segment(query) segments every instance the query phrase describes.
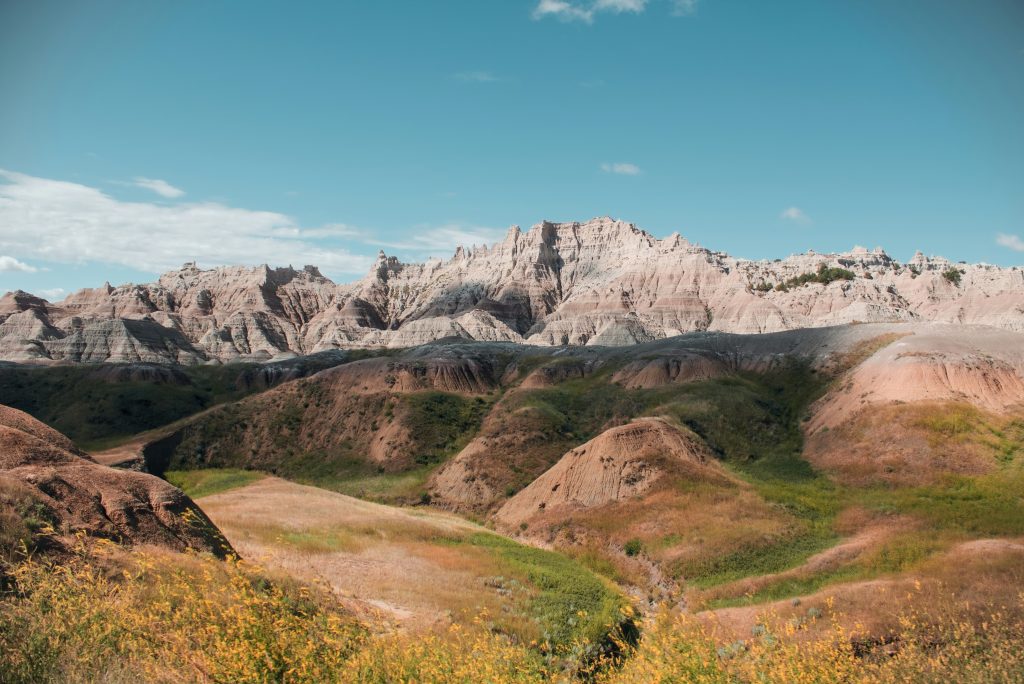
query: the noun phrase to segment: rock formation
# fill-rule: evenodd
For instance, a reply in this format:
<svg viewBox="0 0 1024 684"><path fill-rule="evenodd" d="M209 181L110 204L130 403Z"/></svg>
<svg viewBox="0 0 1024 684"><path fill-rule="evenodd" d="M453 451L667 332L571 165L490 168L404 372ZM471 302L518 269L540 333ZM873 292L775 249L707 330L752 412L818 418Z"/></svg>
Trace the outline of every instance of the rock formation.
<svg viewBox="0 0 1024 684"><path fill-rule="evenodd" d="M70 542L74 535L80 533L128 544L157 544L177 550L191 549L210 552L222 557L232 550L227 542L206 516L183 492L157 477L137 472L116 469L98 464L78 449L63 435L22 412L0 405L0 485L26 491L53 527L52 540L58 547Z"/></svg>
<svg viewBox="0 0 1024 684"><path fill-rule="evenodd" d="M129 362L146 361L186 364L244 359L261 360L341 348L409 347L447 337L551 345L628 345L701 330L754 333L859 322L923 321L988 325L1024 332L1024 270L953 263L919 254L903 265L881 251L858 248L843 254L806 253L775 261L738 259L691 244L677 234L660 240L631 224L604 217L581 223L540 223L524 233L513 226L504 240L489 247L459 248L450 260L407 265L382 253L365 278L350 284L334 284L315 268L225 267L202 271L192 263L160 277L156 283L83 290L54 305L20 290L0 298L0 359L15 361ZM812 278L823 268L836 269L836 278Z"/></svg>

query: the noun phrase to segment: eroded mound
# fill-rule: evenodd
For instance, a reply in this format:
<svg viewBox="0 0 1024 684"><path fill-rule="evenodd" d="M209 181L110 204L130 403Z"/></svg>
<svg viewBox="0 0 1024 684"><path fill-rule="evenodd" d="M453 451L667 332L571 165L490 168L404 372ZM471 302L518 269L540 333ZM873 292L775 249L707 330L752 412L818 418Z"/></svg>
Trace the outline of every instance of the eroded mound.
<svg viewBox="0 0 1024 684"><path fill-rule="evenodd" d="M79 456L85 457L66 436L23 412L7 406L0 405L0 426L29 435L54 448Z"/></svg>
<svg viewBox="0 0 1024 684"><path fill-rule="evenodd" d="M809 427L812 433L825 427L833 428L849 420L865 407L872 405L918 402L962 401L988 411L1000 412L1024 401L1024 346L1020 335L992 329L947 330L921 332L898 340L881 349L854 369L836 391L831 392L819 402Z"/></svg>
<svg viewBox="0 0 1024 684"><path fill-rule="evenodd" d="M176 550L193 549L225 556L231 549L218 530L192 501L178 489L154 476L102 466L85 457L65 437L22 412L6 407L0 407L0 478L25 485L37 505L46 512L42 515L54 528L55 541L62 543L79 533L108 539L127 544L156 544Z"/></svg>
<svg viewBox="0 0 1024 684"><path fill-rule="evenodd" d="M805 456L812 464L843 484L861 486L882 483L891 486L910 486L934 483L947 475L974 476L992 472L1013 458L1024 435L1024 420L1020 411L1002 414L983 410L962 402L917 402L905 404L869 405L857 412L854 417L832 429L823 429L809 436L806 443Z"/></svg>
<svg viewBox="0 0 1024 684"><path fill-rule="evenodd" d="M551 514L557 511L594 507L627 499L648 492L663 474L670 472L678 474L701 475L716 468L699 440L660 418L642 418L628 424L609 429L590 441L570 451L556 464L506 503L496 514L497 520L504 525L517 526L541 514Z"/></svg>

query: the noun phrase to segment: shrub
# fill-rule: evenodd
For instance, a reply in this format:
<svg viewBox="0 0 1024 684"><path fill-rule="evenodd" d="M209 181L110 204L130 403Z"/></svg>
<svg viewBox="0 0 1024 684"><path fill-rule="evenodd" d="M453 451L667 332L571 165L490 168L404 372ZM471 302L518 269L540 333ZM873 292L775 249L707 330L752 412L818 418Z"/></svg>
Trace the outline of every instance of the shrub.
<svg viewBox="0 0 1024 684"><path fill-rule="evenodd" d="M943 278L954 285L959 287L961 280L962 272L958 269L954 267L951 267L942 273Z"/></svg>
<svg viewBox="0 0 1024 684"><path fill-rule="evenodd" d="M852 280L856 277L852 271L838 267L828 267L823 262L815 273L805 273L786 280L778 284L775 289L779 291L788 291L790 288L802 286L812 282L827 285L838 280Z"/></svg>
<svg viewBox="0 0 1024 684"><path fill-rule="evenodd" d="M626 555L630 557L636 557L643 549L643 545L640 539L632 538L625 543L623 548Z"/></svg>

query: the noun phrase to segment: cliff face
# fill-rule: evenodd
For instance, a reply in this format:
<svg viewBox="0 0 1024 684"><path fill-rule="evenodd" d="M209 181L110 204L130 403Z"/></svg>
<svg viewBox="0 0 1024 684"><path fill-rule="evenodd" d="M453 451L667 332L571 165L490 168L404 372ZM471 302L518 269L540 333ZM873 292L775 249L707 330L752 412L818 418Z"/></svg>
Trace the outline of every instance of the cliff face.
<svg viewBox="0 0 1024 684"><path fill-rule="evenodd" d="M54 305L20 291L0 298L0 359L15 361L153 361L197 363L209 360L269 359L284 353L307 353L345 347L407 347L450 336L545 345L625 345L701 330L753 333L858 322L921 321L990 325L1024 332L1024 270L953 263L919 254L903 265L879 250L831 254L806 253L775 261L747 261L693 245L676 234L660 241L632 224L601 217L584 223L540 223L524 233L514 226L504 240L489 247L459 248L451 260L408 265L382 253L368 275L355 283L339 285L322 276L316 268L225 267L203 271L190 264L147 285L109 286L79 292ZM817 273L820 267L848 269L854 278L773 287L803 275ZM960 277L943 275L954 267Z"/></svg>

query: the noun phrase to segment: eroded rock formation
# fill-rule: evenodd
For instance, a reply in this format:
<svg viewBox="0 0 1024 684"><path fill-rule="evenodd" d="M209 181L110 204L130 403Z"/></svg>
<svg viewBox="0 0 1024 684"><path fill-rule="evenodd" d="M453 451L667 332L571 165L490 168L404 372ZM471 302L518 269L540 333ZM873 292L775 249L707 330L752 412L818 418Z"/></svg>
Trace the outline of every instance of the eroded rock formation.
<svg viewBox="0 0 1024 684"><path fill-rule="evenodd" d="M583 223L541 223L525 232L513 226L504 240L491 246L457 250L450 260L407 265L382 253L365 278L351 284L336 285L314 268L225 267L204 271L191 264L162 276L156 283L83 290L54 305L20 290L0 298L0 359L16 361L130 362L143 361L194 363L243 359L266 360L285 354L305 354L339 348L409 347L448 337L549 345L630 345L700 330L753 333L861 322L923 321L994 326L1024 332L1024 270L953 263L919 254L903 265L880 250L855 249L843 254L806 253L775 261L747 261L691 244L677 234L660 240L629 223L601 217ZM830 282L793 282L797 277L814 275L823 267L848 271Z"/></svg>

